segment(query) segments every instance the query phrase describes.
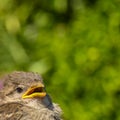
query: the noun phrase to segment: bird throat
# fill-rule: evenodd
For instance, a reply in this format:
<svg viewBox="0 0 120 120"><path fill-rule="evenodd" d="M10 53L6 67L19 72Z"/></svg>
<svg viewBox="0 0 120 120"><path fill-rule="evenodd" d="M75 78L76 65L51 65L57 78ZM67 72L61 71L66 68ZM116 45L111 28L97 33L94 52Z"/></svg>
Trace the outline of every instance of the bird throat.
<svg viewBox="0 0 120 120"><path fill-rule="evenodd" d="M53 109L53 106L52 101L49 95L47 93L46 97L43 98L42 102L44 106L50 109Z"/></svg>
<svg viewBox="0 0 120 120"><path fill-rule="evenodd" d="M52 110L53 108L53 106L51 98L50 99L49 95L46 95L45 97L41 99L39 98L25 99L24 100L25 104L30 107L32 107L36 109L38 109L47 108Z"/></svg>

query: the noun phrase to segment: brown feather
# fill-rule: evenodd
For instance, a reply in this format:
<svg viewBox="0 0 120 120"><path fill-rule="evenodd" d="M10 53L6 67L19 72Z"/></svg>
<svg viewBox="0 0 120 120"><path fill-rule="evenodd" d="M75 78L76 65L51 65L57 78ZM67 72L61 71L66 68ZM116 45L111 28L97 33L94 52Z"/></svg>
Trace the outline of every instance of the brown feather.
<svg viewBox="0 0 120 120"><path fill-rule="evenodd" d="M61 120L61 114L62 112L60 108L57 104L52 103L51 99L48 94L43 98L36 98L25 100L24 101L21 97L22 93L17 93L16 91L16 87L21 86L23 86L25 90L32 85L41 82L43 85L43 81L41 76L36 73L28 72L13 72L13 73L6 75L2 78L1 77L0 86L0 120Z"/></svg>

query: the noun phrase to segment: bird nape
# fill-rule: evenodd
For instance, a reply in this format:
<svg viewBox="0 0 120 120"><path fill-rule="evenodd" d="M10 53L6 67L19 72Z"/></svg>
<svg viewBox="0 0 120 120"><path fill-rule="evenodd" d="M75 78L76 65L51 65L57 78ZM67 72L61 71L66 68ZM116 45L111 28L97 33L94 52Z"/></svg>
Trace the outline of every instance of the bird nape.
<svg viewBox="0 0 120 120"><path fill-rule="evenodd" d="M14 72L10 74L8 74L4 76L0 79L0 120L62 120L61 117L62 112L58 104L52 103L52 101L50 97L47 93L45 89L45 88L42 77L39 74L31 72L25 72L22 71L18 72Z"/></svg>

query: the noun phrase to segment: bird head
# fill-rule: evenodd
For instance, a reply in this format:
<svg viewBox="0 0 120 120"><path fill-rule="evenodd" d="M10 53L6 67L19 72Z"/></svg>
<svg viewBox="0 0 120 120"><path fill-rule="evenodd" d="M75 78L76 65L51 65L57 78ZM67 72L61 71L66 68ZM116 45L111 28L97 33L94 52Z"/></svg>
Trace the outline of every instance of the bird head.
<svg viewBox="0 0 120 120"><path fill-rule="evenodd" d="M13 72L13 73L3 76L0 80L0 105L11 105L15 103L17 106L18 104L24 106L22 109L26 108L28 111L32 109L34 113L34 109L36 114L40 116L40 120L44 119L45 120L49 120L47 119L54 120L60 120L61 114L62 112L60 108L57 104L53 103L49 95L46 93L44 84L42 78L39 74L30 72ZM8 113L11 113L7 111L5 107L4 110L7 114L7 117L9 117ZM33 117L35 116L30 116ZM29 114L31 114L30 112Z"/></svg>
<svg viewBox="0 0 120 120"><path fill-rule="evenodd" d="M30 103L30 100L46 101L45 98L47 97L50 104L51 102L51 101L48 97L46 93L44 84L41 76L36 73L28 72L14 72L12 73L7 75L2 78L4 79L1 79L1 82L0 86L2 86L0 90L0 95L1 93L0 99L2 98L3 101L10 102L25 102L29 101ZM44 103L47 104L49 103Z"/></svg>

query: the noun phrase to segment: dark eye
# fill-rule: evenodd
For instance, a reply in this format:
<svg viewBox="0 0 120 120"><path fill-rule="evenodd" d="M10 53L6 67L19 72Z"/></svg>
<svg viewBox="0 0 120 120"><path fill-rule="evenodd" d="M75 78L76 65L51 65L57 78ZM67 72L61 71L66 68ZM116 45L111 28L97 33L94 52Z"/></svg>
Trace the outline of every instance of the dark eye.
<svg viewBox="0 0 120 120"><path fill-rule="evenodd" d="M20 93L24 91L23 90L21 87L17 87L16 90L19 94Z"/></svg>

